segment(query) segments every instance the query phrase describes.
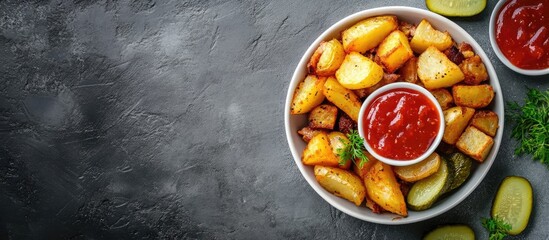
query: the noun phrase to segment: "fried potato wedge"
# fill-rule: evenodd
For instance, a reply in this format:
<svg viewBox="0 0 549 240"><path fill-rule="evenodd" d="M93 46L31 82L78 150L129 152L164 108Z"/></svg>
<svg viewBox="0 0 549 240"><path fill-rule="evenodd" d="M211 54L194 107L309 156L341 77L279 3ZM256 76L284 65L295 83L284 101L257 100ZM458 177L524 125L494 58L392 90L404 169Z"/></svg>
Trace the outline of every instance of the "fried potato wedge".
<svg viewBox="0 0 549 240"><path fill-rule="evenodd" d="M337 196L348 200L352 202L357 206L361 205L366 195L366 191L364 186L360 178L352 173L348 171L342 169L330 167L320 166L318 165L314 167L314 174L316 179L321 186L329 192Z"/></svg>
<svg viewBox="0 0 549 240"><path fill-rule="evenodd" d="M464 79L464 75L460 69L456 64L449 60L447 56L435 47L431 46L426 49L418 58L418 76L426 88L430 90L452 86Z"/></svg>
<svg viewBox="0 0 549 240"><path fill-rule="evenodd" d="M342 39L343 47L347 53L354 52L364 53L369 50L379 45L383 39L398 27L398 20L396 16L385 15L387 16L378 16L369 18L359 22L342 32Z"/></svg>
<svg viewBox="0 0 549 240"><path fill-rule="evenodd" d="M422 179L427 177L437 172L442 160L440 156L435 152L428 157L424 160L418 163L412 165L406 166L398 166L394 167L394 171L397 177L407 182L415 182Z"/></svg>
<svg viewBox="0 0 549 240"><path fill-rule="evenodd" d="M460 69L461 69L465 76L464 83L471 85L476 85L488 79L488 74L484 64L478 55L474 55L474 56L466 59L462 61L459 65Z"/></svg>
<svg viewBox="0 0 549 240"><path fill-rule="evenodd" d="M302 157L302 161L304 165L311 165L309 166L318 165L334 167L339 166L339 159L334 154L330 144L329 138L327 134L323 132L319 132L309 141L306 147L303 152Z"/></svg>
<svg viewBox="0 0 549 240"><path fill-rule="evenodd" d="M306 113L310 111L315 107L319 105L324 101L325 97L323 93L323 87L326 81L326 77L318 77L314 75L308 75L297 87L294 93L293 99L291 104L291 108L290 110L291 114L301 114Z"/></svg>
<svg viewBox="0 0 549 240"><path fill-rule="evenodd" d="M342 133L337 131L333 131L328 134L329 141L332 149L333 154L338 158L338 162L341 163L343 162L339 154L340 149L344 149L346 144L349 143L349 139ZM346 161L345 164L341 165L340 163L339 168L344 169L350 169L352 161Z"/></svg>
<svg viewBox="0 0 549 240"><path fill-rule="evenodd" d="M326 104L321 104L313 109L309 114L309 126L312 128L321 128L326 129L333 130L337 120L338 108L332 105Z"/></svg>
<svg viewBox="0 0 549 240"><path fill-rule="evenodd" d="M491 85L485 84L470 86L464 85L456 85L452 87L452 92L455 104L459 106L463 106L467 107L476 108L476 109L485 107L489 105L493 99L495 94Z"/></svg>
<svg viewBox="0 0 549 240"><path fill-rule="evenodd" d="M444 134L442 140L449 144L455 144L462 133L475 113L475 109L472 108L456 106L443 111L445 123L445 129Z"/></svg>
<svg viewBox="0 0 549 240"><path fill-rule="evenodd" d="M498 115L494 112L489 110L483 110L476 112L471 121L471 125L474 126L481 131L492 137L494 137L498 128L499 128L499 119Z"/></svg>
<svg viewBox="0 0 549 240"><path fill-rule="evenodd" d="M369 169L367 174L364 179L364 182L368 196L385 210L405 217L408 214L404 197L400 189L400 185L397 181L391 166L377 160Z"/></svg>
<svg viewBox="0 0 549 240"><path fill-rule="evenodd" d="M333 75L340 66L344 59L346 54L341 43L337 39L333 39L326 42L322 42L313 54L308 64L309 72L314 73L319 76L329 76Z"/></svg>
<svg viewBox="0 0 549 240"><path fill-rule="evenodd" d="M315 135L321 132L324 132L326 135L328 131L319 129L314 129L310 127L305 127L299 130L298 129L298 134L300 134L305 142L309 142Z"/></svg>
<svg viewBox="0 0 549 240"><path fill-rule="evenodd" d="M433 46L442 51L448 48L452 45L452 38L448 32L442 32L435 29L432 26L427 20L423 19L416 28L413 36L410 42L410 45L413 51L417 53L421 53L425 51L428 47Z"/></svg>
<svg viewBox="0 0 549 240"><path fill-rule="evenodd" d="M443 88L439 89L432 90L430 91L436 99L439 104L440 105L442 110L445 110L449 108L453 105L453 99L452 95L447 89Z"/></svg>
<svg viewBox="0 0 549 240"><path fill-rule="evenodd" d="M352 52L347 54L343 62L340 67L336 72L335 75L339 83L343 86L349 89L358 89L370 87L378 83L382 78L384 73L382 67L369 58L366 57L357 52Z"/></svg>
<svg viewBox="0 0 549 240"><path fill-rule="evenodd" d="M358 123L358 117L360 110L362 104L359 98L350 90L344 87L333 77L329 77L324 85L323 92L327 99L344 112L353 120Z"/></svg>
<svg viewBox="0 0 549 240"><path fill-rule="evenodd" d="M456 144L457 148L464 153L479 162L483 162L486 158L492 147L494 142L492 138L484 133L473 126L469 126L463 133L458 140Z"/></svg>
<svg viewBox="0 0 549 240"><path fill-rule="evenodd" d="M393 73L405 63L412 57L414 56L411 48L410 47L408 39L404 33L398 30L395 30L388 35L381 43L378 47L376 55L379 59L379 61L383 66L387 73Z"/></svg>

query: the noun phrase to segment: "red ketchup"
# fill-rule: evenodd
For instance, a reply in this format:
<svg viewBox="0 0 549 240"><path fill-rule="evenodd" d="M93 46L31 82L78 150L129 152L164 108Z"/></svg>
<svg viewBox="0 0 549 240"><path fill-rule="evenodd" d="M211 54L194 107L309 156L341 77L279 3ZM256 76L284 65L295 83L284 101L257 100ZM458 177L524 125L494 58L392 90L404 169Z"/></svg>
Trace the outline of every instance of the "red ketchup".
<svg viewBox="0 0 549 240"><path fill-rule="evenodd" d="M385 157L397 160L411 160L417 158L426 152L436 137L439 129L440 118L435 105L423 94L415 90L401 88L397 88L382 93L367 106L363 123L366 140L376 153Z"/></svg>
<svg viewBox="0 0 549 240"><path fill-rule="evenodd" d="M501 51L512 64L520 68L527 69L544 69L549 67L549 9L549 0L511 0L504 4L497 15L496 28L496 41Z"/></svg>

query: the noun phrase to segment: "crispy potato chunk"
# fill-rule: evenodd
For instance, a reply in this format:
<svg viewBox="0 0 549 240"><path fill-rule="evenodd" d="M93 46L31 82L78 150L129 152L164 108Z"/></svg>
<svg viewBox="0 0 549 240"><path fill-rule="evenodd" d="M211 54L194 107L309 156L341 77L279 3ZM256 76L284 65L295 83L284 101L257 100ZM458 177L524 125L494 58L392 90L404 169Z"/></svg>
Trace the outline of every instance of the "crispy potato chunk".
<svg viewBox="0 0 549 240"><path fill-rule="evenodd" d="M461 52L464 57L465 58L469 58L474 56L476 54L473 51L473 50L469 43L463 42L459 44L458 43L458 48L460 52Z"/></svg>
<svg viewBox="0 0 549 240"><path fill-rule="evenodd" d="M425 51L428 47L433 46L442 51L448 48L452 45L452 38L448 32L442 32L435 29L432 26L427 20L423 19L420 23L416 28L412 40L410 41L410 45L413 51L417 53L421 53Z"/></svg>
<svg viewBox="0 0 549 240"><path fill-rule="evenodd" d="M376 63L372 60L356 52L350 52L345 58L339 69L335 73L337 79L340 84L349 89L357 89L366 88L374 85L382 79L383 75L383 68Z"/></svg>
<svg viewBox="0 0 549 240"><path fill-rule="evenodd" d="M314 108L309 114L309 126L312 128L320 128L333 130L337 119L338 108L334 106L326 104L322 104Z"/></svg>
<svg viewBox="0 0 549 240"><path fill-rule="evenodd" d="M475 113L475 109L466 107L461 107L457 106L451 108L444 111L445 129L444 134L442 140L449 144L455 144L465 128L466 128L470 120Z"/></svg>
<svg viewBox="0 0 549 240"><path fill-rule="evenodd" d="M442 88L433 90L430 91L436 99L440 106L441 106L442 110L445 110L449 108L453 105L453 99L452 95L448 90L444 88Z"/></svg>
<svg viewBox="0 0 549 240"><path fill-rule="evenodd" d="M494 112L489 110L484 110L476 112L471 121L471 125L475 127L481 131L492 137L494 137L499 126L498 120L499 121L498 115Z"/></svg>
<svg viewBox="0 0 549 240"><path fill-rule="evenodd" d="M402 193L391 166L377 160L369 169L364 181L366 187L367 195L384 209L390 212L403 216L407 216L406 202Z"/></svg>
<svg viewBox="0 0 549 240"><path fill-rule="evenodd" d="M340 66L343 61L345 57L345 52L341 43L336 39L331 40L326 42L322 42L318 48L314 52L308 64L309 72L314 73L319 76L329 76L333 75Z"/></svg>
<svg viewBox="0 0 549 240"><path fill-rule="evenodd" d="M469 126L460 137L455 146L461 151L472 158L482 163L489 153L492 147L494 142L492 138L484 133L473 126Z"/></svg>
<svg viewBox="0 0 549 240"><path fill-rule="evenodd" d="M309 166L318 165L335 167L339 166L339 160L336 155L334 155L330 144L329 139L327 134L323 132L319 132L309 141L306 147L303 152L302 157L302 161L304 165L311 165Z"/></svg>
<svg viewBox="0 0 549 240"><path fill-rule="evenodd" d="M314 166L314 174L316 179L321 186L329 192L337 196L348 200L352 202L358 206L362 203L366 195L366 191L364 186L360 178L348 171L342 169L322 166Z"/></svg>
<svg viewBox="0 0 549 240"><path fill-rule="evenodd" d="M359 22L351 27L342 32L342 39L343 47L347 53L354 52L364 53L367 51L379 45L384 38L395 29L398 27L398 21L396 16L378 16L376 17L372 17Z"/></svg>
<svg viewBox="0 0 549 240"><path fill-rule="evenodd" d="M452 87L452 92L455 104L459 106L462 106L474 108L482 108L488 106L491 102L495 94L491 85L485 84L480 85L469 86L465 85L456 85Z"/></svg>
<svg viewBox="0 0 549 240"><path fill-rule="evenodd" d="M342 133L337 131L333 131L328 134L328 136L332 150L334 154L338 159L339 163L343 162L340 157L339 154L340 149L341 149L345 148L345 144L349 142L349 139ZM352 161L346 161L345 164L341 165L340 163L339 168L344 169L350 169Z"/></svg>
<svg viewBox="0 0 549 240"><path fill-rule="evenodd" d="M397 81L400 77L400 75L396 74L390 74L384 73L383 76L382 80L373 86L366 88L354 90L354 91L359 98L365 98L373 92L381 87L386 85Z"/></svg>
<svg viewBox="0 0 549 240"><path fill-rule="evenodd" d="M315 135L321 132L322 132L326 134L328 133L325 130L315 129L309 127L305 127L299 130L298 129L298 134L302 135L302 137L305 142L309 142Z"/></svg>
<svg viewBox="0 0 549 240"><path fill-rule="evenodd" d="M325 98L323 91L323 86L326 81L326 77L317 77L313 75L308 75L297 87L294 94L291 106L291 114L300 114L307 113L315 107L321 104Z"/></svg>
<svg viewBox="0 0 549 240"><path fill-rule="evenodd" d="M488 74L484 64L478 55L463 60L459 66L465 76L464 82L467 84L473 85L477 85L484 81L488 79Z"/></svg>
<svg viewBox="0 0 549 240"><path fill-rule="evenodd" d="M363 150L364 154L367 156L368 160L368 161L363 164L362 168L356 164L360 162L359 161L355 161L353 164L353 170L355 174L357 174L363 181L368 172L370 167L372 166L378 161L375 157L365 150Z"/></svg>
<svg viewBox="0 0 549 240"><path fill-rule="evenodd" d="M379 58L379 62L382 64L387 73L392 73L402 66L409 59L414 55L411 49L409 44L408 39L404 33L398 30L395 30L388 35L381 43L378 47L376 56Z"/></svg>
<svg viewBox="0 0 549 240"><path fill-rule="evenodd" d="M397 177L407 182L414 182L427 177L437 172L439 167L441 163L441 159L439 155L435 152L424 160L418 163L412 165L406 166L398 166L394 167L394 171Z"/></svg>
<svg viewBox="0 0 549 240"><path fill-rule="evenodd" d="M344 87L333 77L329 77L324 85L323 92L327 99L344 112L353 120L358 123L358 117L360 110L362 104L359 98L350 90Z"/></svg>
<svg viewBox="0 0 549 240"><path fill-rule="evenodd" d="M464 75L460 69L456 64L449 60L447 56L435 47L432 46L427 48L418 58L418 76L426 88L431 90L434 89L448 87L452 86L464 79Z"/></svg>
<svg viewBox="0 0 549 240"><path fill-rule="evenodd" d="M414 55L399 69L398 73L400 74L400 79L403 81L413 83L417 83L419 79L417 73L417 59Z"/></svg>

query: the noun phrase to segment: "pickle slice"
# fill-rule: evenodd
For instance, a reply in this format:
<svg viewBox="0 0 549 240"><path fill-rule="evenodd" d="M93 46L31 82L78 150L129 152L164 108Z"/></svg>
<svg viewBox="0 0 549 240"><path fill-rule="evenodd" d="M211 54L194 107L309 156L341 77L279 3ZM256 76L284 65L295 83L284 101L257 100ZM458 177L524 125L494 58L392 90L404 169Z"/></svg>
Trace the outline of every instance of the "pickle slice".
<svg viewBox="0 0 549 240"><path fill-rule="evenodd" d="M443 159L439 168L436 173L426 178L421 179L413 184L408 194L407 198L407 202L410 209L418 211L427 209L431 207L432 205L438 198L441 195L450 187L452 180L452 174L449 169L447 161Z"/></svg>
<svg viewBox="0 0 549 240"><path fill-rule="evenodd" d="M449 167L453 170L453 180L451 185L448 191L451 191L462 185L468 178L471 172L472 164L473 160L467 156L460 152L456 152L451 155L448 159L449 163Z"/></svg>
<svg viewBox="0 0 549 240"><path fill-rule="evenodd" d="M493 218L497 216L512 226L512 227L508 234L516 235L522 232L526 227L528 223L532 208L533 200L533 191L530 182L525 178L518 176L507 176L502 182L494 199L491 214Z"/></svg>
<svg viewBox="0 0 549 240"><path fill-rule="evenodd" d="M483 11L486 6L486 0L426 0L426 4L428 9L434 12L445 16L454 17L464 17L473 16Z"/></svg>
<svg viewBox="0 0 549 240"><path fill-rule="evenodd" d="M422 240L442 240L446 239L465 240L475 240L475 234L473 230L468 226L459 224L460 225L451 225L441 226L436 228L428 233Z"/></svg>

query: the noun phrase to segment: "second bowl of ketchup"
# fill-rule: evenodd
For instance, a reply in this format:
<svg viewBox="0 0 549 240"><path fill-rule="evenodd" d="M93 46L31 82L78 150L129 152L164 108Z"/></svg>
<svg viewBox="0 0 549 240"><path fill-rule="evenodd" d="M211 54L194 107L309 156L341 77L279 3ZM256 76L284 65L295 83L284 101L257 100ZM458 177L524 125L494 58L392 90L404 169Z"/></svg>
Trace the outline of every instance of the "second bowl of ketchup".
<svg viewBox="0 0 549 240"><path fill-rule="evenodd" d="M505 65L517 72L528 75L543 75L549 73L549 0L503 0L498 2L492 13L490 20L489 33L492 46L496 54Z"/></svg>

